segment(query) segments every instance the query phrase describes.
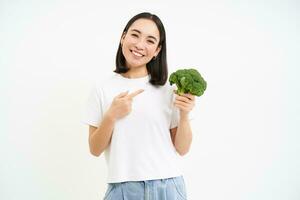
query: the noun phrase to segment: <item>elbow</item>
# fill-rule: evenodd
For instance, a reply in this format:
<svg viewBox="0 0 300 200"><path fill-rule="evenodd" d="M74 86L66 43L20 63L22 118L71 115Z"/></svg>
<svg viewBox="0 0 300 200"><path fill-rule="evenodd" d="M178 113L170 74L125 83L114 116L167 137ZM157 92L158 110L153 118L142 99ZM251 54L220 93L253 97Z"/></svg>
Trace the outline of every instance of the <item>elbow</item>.
<svg viewBox="0 0 300 200"><path fill-rule="evenodd" d="M101 155L101 152L94 151L90 149L90 152L93 156L98 157Z"/></svg>
<svg viewBox="0 0 300 200"><path fill-rule="evenodd" d="M91 140L89 138L89 148L90 154L96 157L99 157L103 151L102 150L102 149L98 147L94 144L93 144Z"/></svg>
<svg viewBox="0 0 300 200"><path fill-rule="evenodd" d="M177 152L180 156L182 156L186 155L189 151L189 147L184 147L186 148L175 148Z"/></svg>
<svg viewBox="0 0 300 200"><path fill-rule="evenodd" d="M91 154L96 157L99 157L100 156L102 152L101 149L98 148L98 149L94 147L92 147L94 146L90 144L89 146L90 154Z"/></svg>
<svg viewBox="0 0 300 200"><path fill-rule="evenodd" d="M184 155L188 154L189 150L190 152L191 142L189 145L182 147L180 147L176 148L177 153L181 156L186 156Z"/></svg>
<svg viewBox="0 0 300 200"><path fill-rule="evenodd" d="M190 150L180 151L177 150L178 154L181 156L185 156L189 151Z"/></svg>
<svg viewBox="0 0 300 200"><path fill-rule="evenodd" d="M178 146L174 145L177 152L180 156L185 156L190 150L191 144L191 140L190 143L187 145L183 146L177 145Z"/></svg>

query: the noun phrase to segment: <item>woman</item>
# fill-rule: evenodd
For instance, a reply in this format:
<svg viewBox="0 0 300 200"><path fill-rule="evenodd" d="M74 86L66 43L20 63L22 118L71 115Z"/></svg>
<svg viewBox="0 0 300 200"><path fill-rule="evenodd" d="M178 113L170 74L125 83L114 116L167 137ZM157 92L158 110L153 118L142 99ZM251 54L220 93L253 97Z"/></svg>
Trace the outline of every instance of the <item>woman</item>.
<svg viewBox="0 0 300 200"><path fill-rule="evenodd" d="M121 36L119 47L117 53L115 74L111 77L96 84L92 91L88 101L85 123L89 124L89 142L90 152L97 157L104 152L108 168L108 175L107 179L108 187L104 199L119 200L142 200L146 199L169 200L187 199L186 189L182 173L178 166L180 157L188 152L192 139L192 133L189 122L189 113L195 105L195 98L192 94L174 95L174 89L168 83L168 73L166 57L166 37L164 27L160 19L155 15L148 13L140 13L132 18L127 24Z"/></svg>

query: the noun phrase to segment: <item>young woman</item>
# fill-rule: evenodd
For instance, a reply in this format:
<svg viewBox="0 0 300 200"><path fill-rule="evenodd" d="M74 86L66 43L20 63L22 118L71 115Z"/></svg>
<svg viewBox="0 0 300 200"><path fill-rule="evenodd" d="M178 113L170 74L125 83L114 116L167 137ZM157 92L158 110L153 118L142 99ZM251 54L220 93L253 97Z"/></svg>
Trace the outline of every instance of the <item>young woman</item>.
<svg viewBox="0 0 300 200"><path fill-rule="evenodd" d="M141 13L130 19L122 33L116 59L116 68L112 76L96 84L92 91L88 101L85 123L89 124L89 145L91 154L98 156L104 152L108 168L108 175L107 179L108 187L104 199L117 200L142 200L146 199L165 200L172 200L187 199L186 188L181 169L178 164L180 157L188 152L192 139L192 132L189 122L191 118L189 114L195 104L195 96L190 94L176 95L168 82L168 72L166 56L166 37L164 27L161 21L157 16L150 13Z"/></svg>

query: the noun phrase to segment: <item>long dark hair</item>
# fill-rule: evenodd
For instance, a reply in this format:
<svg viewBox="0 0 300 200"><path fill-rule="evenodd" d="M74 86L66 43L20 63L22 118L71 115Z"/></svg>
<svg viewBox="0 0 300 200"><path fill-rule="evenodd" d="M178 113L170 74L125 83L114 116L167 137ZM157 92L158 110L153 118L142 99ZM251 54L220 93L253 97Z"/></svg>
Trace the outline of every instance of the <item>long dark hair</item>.
<svg viewBox="0 0 300 200"><path fill-rule="evenodd" d="M145 12L138 14L131 18L128 22L123 31L122 35L127 32L129 28L136 20L141 18L148 19L152 20L156 25L159 31L160 35L160 40L157 47L161 46L161 49L158 55L157 55L155 59L153 59L146 64L147 70L151 77L150 81L149 82L153 85L164 85L166 82L168 78L168 71L166 55L166 36L164 27L160 19L155 15L148 12ZM120 73L126 73L129 69L126 65L125 58L122 52L122 47L120 41L116 57L116 68L113 72Z"/></svg>

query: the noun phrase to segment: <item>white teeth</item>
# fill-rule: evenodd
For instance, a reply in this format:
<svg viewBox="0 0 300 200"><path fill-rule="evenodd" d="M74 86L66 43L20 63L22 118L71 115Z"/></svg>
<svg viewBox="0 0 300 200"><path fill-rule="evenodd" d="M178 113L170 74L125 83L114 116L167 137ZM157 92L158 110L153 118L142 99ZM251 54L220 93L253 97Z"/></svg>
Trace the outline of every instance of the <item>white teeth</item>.
<svg viewBox="0 0 300 200"><path fill-rule="evenodd" d="M137 56L142 57L143 55L134 51L132 51L133 54Z"/></svg>

